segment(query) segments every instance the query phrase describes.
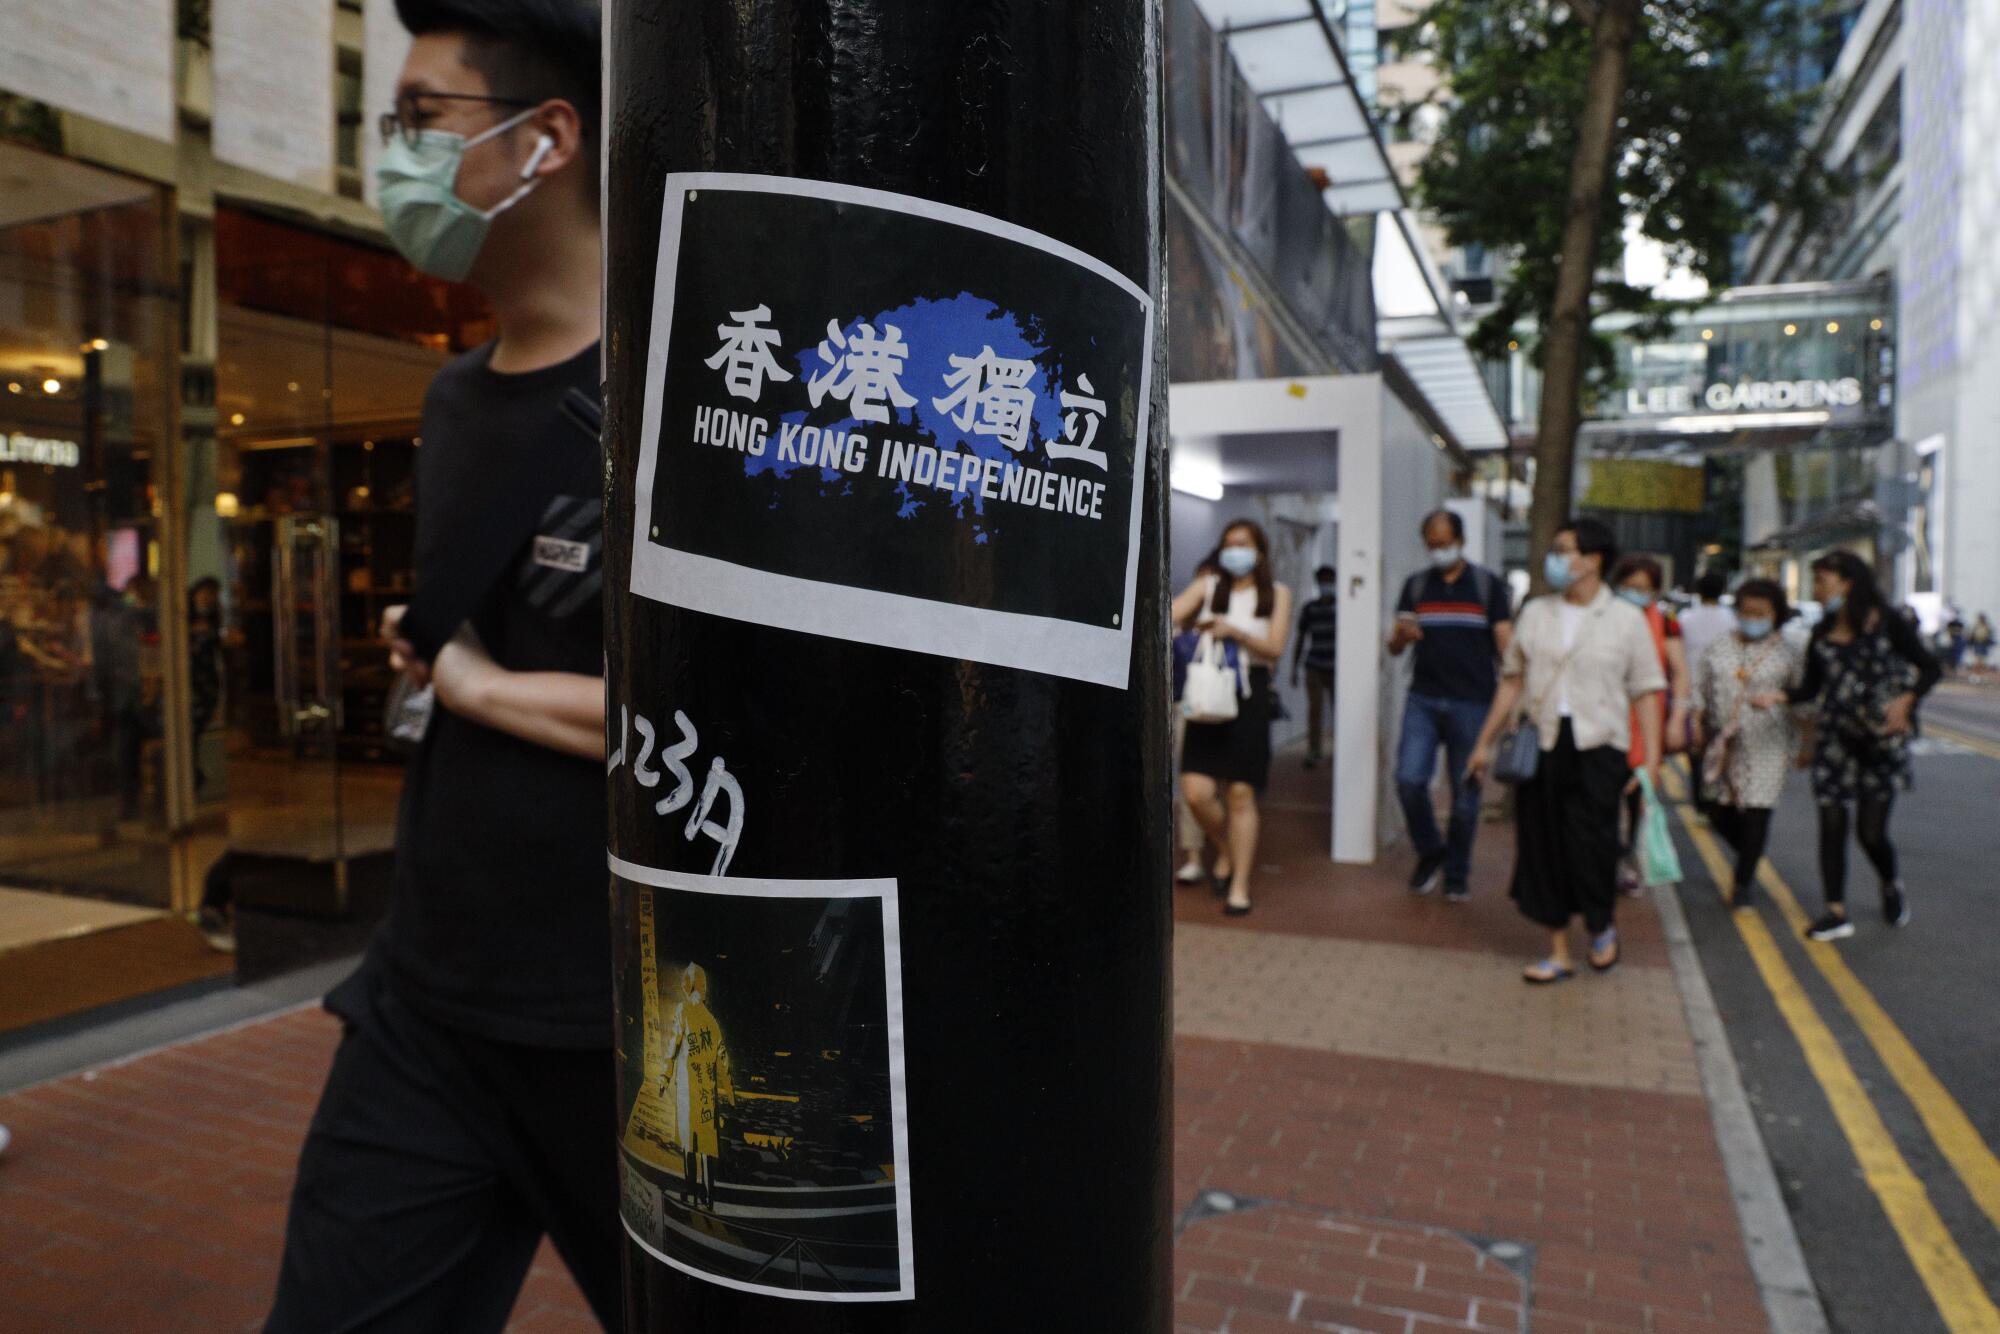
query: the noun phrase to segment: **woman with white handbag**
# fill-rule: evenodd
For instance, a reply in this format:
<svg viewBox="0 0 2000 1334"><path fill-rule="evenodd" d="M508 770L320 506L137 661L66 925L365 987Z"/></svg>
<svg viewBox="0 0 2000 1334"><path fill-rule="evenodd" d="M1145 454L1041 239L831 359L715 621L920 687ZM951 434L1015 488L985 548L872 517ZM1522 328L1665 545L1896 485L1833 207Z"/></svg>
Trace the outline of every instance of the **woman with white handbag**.
<svg viewBox="0 0 2000 1334"><path fill-rule="evenodd" d="M1194 626L1202 635L1182 693L1182 710L1187 720L1181 765L1183 796L1216 853L1211 872L1230 916L1251 911L1249 884L1260 828L1257 796L1267 783L1270 763L1271 671L1283 654L1293 606L1290 590L1272 578L1266 533L1254 522L1238 521L1230 525L1201 568L1221 572L1201 575L1175 598L1171 610L1175 627Z"/></svg>

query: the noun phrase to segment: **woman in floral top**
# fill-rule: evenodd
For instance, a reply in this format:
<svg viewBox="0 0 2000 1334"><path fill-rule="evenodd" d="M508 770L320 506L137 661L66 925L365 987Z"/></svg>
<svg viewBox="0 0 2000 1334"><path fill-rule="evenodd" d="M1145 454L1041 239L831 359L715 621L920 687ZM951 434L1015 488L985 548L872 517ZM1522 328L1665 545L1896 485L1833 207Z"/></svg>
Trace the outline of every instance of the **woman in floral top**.
<svg viewBox="0 0 2000 1334"><path fill-rule="evenodd" d="M1794 727L1781 695L1801 680L1803 655L1778 632L1791 614L1783 591L1773 580L1746 580L1735 596L1736 629L1715 637L1696 666L1693 717L1703 748L1702 796L1711 824L1737 854L1731 903L1736 909L1750 906L1755 874L1767 843L1772 812L1781 793L1794 751Z"/></svg>
<svg viewBox="0 0 2000 1334"><path fill-rule="evenodd" d="M1897 788L1909 784L1909 744L1916 704L1941 676L1937 660L1924 648L1916 628L1882 600L1870 567L1853 553L1837 549L1813 562L1814 594L1828 612L1807 645L1803 682L1778 697L1796 703L1817 699L1810 763L1819 819L1820 860L1827 911L1806 932L1814 940L1834 940L1854 935L1845 904L1846 852L1849 804L1855 808L1855 837L1879 875L1884 918L1892 927L1907 924L1909 913L1887 827Z"/></svg>

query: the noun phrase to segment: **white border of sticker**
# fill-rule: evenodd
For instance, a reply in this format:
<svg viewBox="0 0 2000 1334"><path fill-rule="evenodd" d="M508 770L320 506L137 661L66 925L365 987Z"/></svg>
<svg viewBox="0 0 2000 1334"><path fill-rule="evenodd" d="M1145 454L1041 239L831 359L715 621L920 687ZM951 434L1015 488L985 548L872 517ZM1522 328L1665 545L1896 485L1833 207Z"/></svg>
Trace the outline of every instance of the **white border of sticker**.
<svg viewBox="0 0 2000 1334"><path fill-rule="evenodd" d="M641 596L713 615L865 643L1052 674L1120 689L1129 689L1132 624L1146 475L1155 303L1141 287L1093 256L1028 229L971 211L891 192L789 177L702 172L667 175L656 272L635 496L630 588ZM700 189L775 194L865 205L960 226L1042 251L1107 279L1137 300L1145 320L1128 525L1124 598L1116 626L1101 627L1050 617L985 609L767 572L665 546L652 538L650 521L683 214L688 193Z"/></svg>
<svg viewBox="0 0 2000 1334"><path fill-rule="evenodd" d="M915 1296L912 1209L908 1154L904 1021L897 881L893 878L842 880L803 880L708 876L664 870L630 862L607 852L607 865L613 874L630 882L683 892L749 898L877 898L882 906L883 933L898 1240L899 1286L895 1291L858 1293L812 1292L754 1284L714 1274L662 1253L637 1235L625 1221L621 1200L620 1221L627 1235L646 1253L693 1278L742 1291L793 1300L836 1302L877 1302L913 1300Z"/></svg>

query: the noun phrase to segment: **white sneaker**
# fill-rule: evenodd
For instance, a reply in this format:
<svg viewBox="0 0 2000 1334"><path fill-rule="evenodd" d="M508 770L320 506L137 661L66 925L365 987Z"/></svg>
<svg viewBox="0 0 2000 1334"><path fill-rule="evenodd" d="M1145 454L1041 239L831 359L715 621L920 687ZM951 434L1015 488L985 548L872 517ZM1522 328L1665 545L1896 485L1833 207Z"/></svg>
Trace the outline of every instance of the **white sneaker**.
<svg viewBox="0 0 2000 1334"><path fill-rule="evenodd" d="M1208 879L1208 875L1198 863L1184 863L1177 871L1174 878L1180 884L1193 884L1202 882Z"/></svg>

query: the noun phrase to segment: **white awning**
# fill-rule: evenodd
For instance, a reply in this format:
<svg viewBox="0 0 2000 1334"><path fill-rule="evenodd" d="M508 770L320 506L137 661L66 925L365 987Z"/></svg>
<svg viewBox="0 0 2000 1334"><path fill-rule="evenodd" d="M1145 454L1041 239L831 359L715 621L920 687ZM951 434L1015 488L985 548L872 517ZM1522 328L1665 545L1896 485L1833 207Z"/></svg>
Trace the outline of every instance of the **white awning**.
<svg viewBox="0 0 2000 1334"><path fill-rule="evenodd" d="M1475 359L1463 340L1453 333L1438 336L1404 339L1384 348L1385 355L1396 361L1415 382L1438 418L1461 447L1470 452L1505 449L1509 443L1508 434L1497 413Z"/></svg>
<svg viewBox="0 0 2000 1334"><path fill-rule="evenodd" d="M1334 37L1333 20L1323 14L1316 0L1195 0L1216 33L1225 37L1241 75L1279 126L1302 165L1324 169L1332 184L1323 194L1331 210L1341 217L1403 207L1403 193Z"/></svg>
<svg viewBox="0 0 2000 1334"><path fill-rule="evenodd" d="M1334 34L1337 20L1322 9L1323 0L1195 0L1207 21L1226 42L1244 79L1277 124L1302 166L1324 170L1330 182L1322 196L1335 216L1373 215L1377 218L1373 280L1379 349L1400 363L1460 447L1472 451L1507 447L1507 431L1475 362L1458 334L1452 297L1432 258Z"/></svg>

